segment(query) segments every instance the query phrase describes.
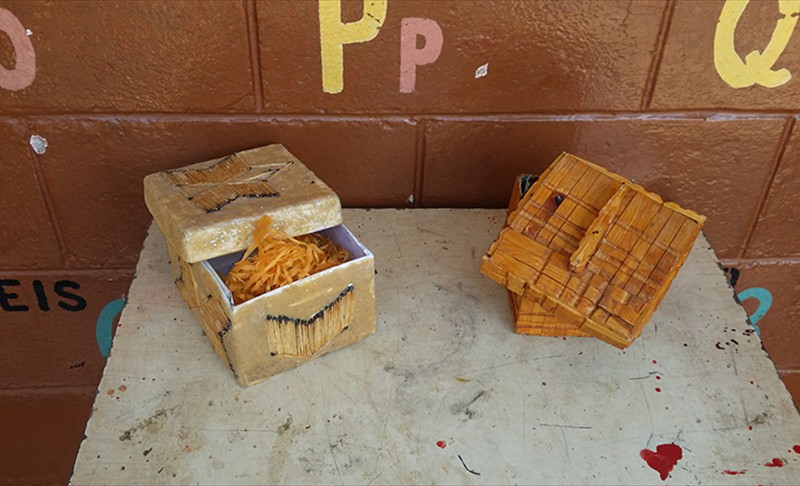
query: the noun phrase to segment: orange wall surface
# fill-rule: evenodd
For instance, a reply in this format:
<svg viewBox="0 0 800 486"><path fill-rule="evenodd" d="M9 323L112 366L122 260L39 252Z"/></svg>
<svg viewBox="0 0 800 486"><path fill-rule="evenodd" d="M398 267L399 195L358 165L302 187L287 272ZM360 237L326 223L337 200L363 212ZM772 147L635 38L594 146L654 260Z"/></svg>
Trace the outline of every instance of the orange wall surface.
<svg viewBox="0 0 800 486"><path fill-rule="evenodd" d="M554 1L388 0L343 1L339 16L336 0L180 2L0 1L0 339L4 348L0 356L0 483L67 481L104 363L100 333L109 333L114 304L126 294L150 218L143 202L141 180L146 174L280 141L338 192L347 207L503 207L517 173L541 171L564 149L598 163L708 217L706 233L796 402L800 399L800 206L793 201L800 190L800 37L796 2L768 0L739 3L721 0Z"/></svg>

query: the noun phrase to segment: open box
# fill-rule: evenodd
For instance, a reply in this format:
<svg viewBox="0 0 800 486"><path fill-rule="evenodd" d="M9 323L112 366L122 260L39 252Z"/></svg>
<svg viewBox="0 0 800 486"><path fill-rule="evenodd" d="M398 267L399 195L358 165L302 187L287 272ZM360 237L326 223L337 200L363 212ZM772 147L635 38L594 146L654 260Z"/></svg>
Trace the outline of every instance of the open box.
<svg viewBox="0 0 800 486"><path fill-rule="evenodd" d="M281 145L271 145L179 169L151 174L145 178L145 197L147 205L167 239L173 276L187 304L198 319L216 352L231 369L241 385L251 385L319 356L356 342L375 332L376 310L374 291L374 257L341 222L341 208L338 196ZM273 225L291 236L318 232L344 247L350 253L347 261L237 305L224 282L225 276L250 243L255 222L266 214L273 218Z"/></svg>

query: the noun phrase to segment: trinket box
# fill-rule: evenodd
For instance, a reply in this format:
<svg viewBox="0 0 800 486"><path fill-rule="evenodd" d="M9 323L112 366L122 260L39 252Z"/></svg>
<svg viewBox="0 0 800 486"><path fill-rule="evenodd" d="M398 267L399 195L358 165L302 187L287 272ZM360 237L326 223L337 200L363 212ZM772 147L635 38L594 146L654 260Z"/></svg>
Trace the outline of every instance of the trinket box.
<svg viewBox="0 0 800 486"><path fill-rule="evenodd" d="M516 205L507 220L507 224L483 258L480 272L510 290L516 333L553 336L592 336L624 349L639 335L667 292L671 283L688 255L705 221L705 217L670 202L619 175L565 152L524 192L518 178L517 196L512 195L511 205Z"/></svg>
<svg viewBox="0 0 800 486"><path fill-rule="evenodd" d="M216 353L230 367L241 386L251 385L325 354L354 343L373 333L376 326L376 308L374 292L374 256L342 223L341 206L338 196L282 145L275 144L180 168L148 175L144 180L145 203L167 240L173 277L185 301L199 321ZM265 215L272 219L272 226L292 237L317 232L343 247L350 254L346 262L273 290L237 305L224 282L228 272L252 242L255 223Z"/></svg>

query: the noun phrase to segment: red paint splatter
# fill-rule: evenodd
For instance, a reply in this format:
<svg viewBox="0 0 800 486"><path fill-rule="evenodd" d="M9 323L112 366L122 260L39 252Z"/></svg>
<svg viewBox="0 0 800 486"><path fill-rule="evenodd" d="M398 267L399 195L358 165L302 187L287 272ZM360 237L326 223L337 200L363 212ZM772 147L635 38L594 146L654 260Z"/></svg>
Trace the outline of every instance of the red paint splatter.
<svg viewBox="0 0 800 486"><path fill-rule="evenodd" d="M445 449L447 445L445 441L444 440L440 440L436 442L436 444L439 448L444 449Z"/></svg>
<svg viewBox="0 0 800 486"><path fill-rule="evenodd" d="M750 380L750 384L753 385L754 383L754 381L752 380Z"/></svg>
<svg viewBox="0 0 800 486"><path fill-rule="evenodd" d="M784 466L784 462L779 458L773 458L771 462L765 463L764 466L769 467L782 467Z"/></svg>
<svg viewBox="0 0 800 486"><path fill-rule="evenodd" d="M657 364L657 361L656 360L652 360L652 364Z"/></svg>
<svg viewBox="0 0 800 486"><path fill-rule="evenodd" d="M800 454L800 445L794 445L793 448L794 452Z"/></svg>
<svg viewBox="0 0 800 486"><path fill-rule="evenodd" d="M748 471L745 469L737 471L735 470L727 470L723 471L724 474L731 475L742 475L746 473Z"/></svg>
<svg viewBox="0 0 800 486"><path fill-rule="evenodd" d="M751 424L749 427L748 425L748 430L753 430L753 426Z"/></svg>
<svg viewBox="0 0 800 486"><path fill-rule="evenodd" d="M662 391L660 387L656 387L655 390L656 392L660 393Z"/></svg>
<svg viewBox="0 0 800 486"><path fill-rule="evenodd" d="M644 449L640 451L640 457L647 462L648 466L660 473L661 480L666 480L673 468L682 457L682 449L677 445L673 443L658 445L655 452L648 449Z"/></svg>
<svg viewBox="0 0 800 486"><path fill-rule="evenodd" d="M661 378L661 376L657 375L655 377L656 380L660 380Z"/></svg>

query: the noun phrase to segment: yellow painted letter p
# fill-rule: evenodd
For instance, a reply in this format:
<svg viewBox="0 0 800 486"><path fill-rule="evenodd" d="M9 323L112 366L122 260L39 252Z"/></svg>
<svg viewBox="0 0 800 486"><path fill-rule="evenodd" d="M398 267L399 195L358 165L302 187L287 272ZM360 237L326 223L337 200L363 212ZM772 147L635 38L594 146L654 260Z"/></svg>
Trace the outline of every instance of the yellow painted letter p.
<svg viewBox="0 0 800 486"><path fill-rule="evenodd" d="M370 41L376 37L385 19L387 8L387 0L364 0L363 17L357 21L348 23L341 23L341 0L319 0L320 37L321 47L322 77L323 91L327 93L340 93L343 89L343 45Z"/></svg>

